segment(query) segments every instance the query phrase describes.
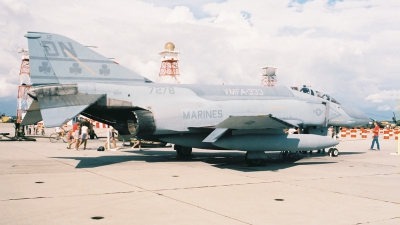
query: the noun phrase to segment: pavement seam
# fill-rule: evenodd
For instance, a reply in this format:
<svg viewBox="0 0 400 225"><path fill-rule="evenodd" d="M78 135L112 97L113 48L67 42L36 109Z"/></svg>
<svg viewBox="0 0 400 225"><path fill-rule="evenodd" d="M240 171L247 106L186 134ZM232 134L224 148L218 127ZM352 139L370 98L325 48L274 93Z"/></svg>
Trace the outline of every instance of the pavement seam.
<svg viewBox="0 0 400 225"><path fill-rule="evenodd" d="M61 198L78 197L94 196L103 195L121 194L128 194L136 192L146 192L144 191L127 191L123 192L109 192L92 194L76 195L72 195L56 196L38 197L30 197L22 198L8 199L0 200L1 201L5 202L6 201L11 201L26 200L43 199Z"/></svg>
<svg viewBox="0 0 400 225"><path fill-rule="evenodd" d="M354 225L359 225L372 223L381 222L392 220L395 220L400 219L400 215L399 217L395 217L387 219L383 219L379 220L371 221L363 223L357 223Z"/></svg>
<svg viewBox="0 0 400 225"><path fill-rule="evenodd" d="M240 222L246 224L251 224L223 214L209 210L200 206L194 205L190 203L186 202L167 196L164 195L153 190L149 190L142 187L138 186L125 182L106 176L87 169L82 168L80 169L96 175L115 181L125 184L129 186L135 187L140 189L146 192L149 192L175 201L194 207L201 209L205 211L210 212L214 214ZM58 160L53 158L50 158L53 160L69 166L74 166L69 164Z"/></svg>
<svg viewBox="0 0 400 225"><path fill-rule="evenodd" d="M308 188L316 190L328 192L332 193L339 194L347 196L356 197L364 199L372 200L387 203L396 204L396 205L400 204L400 203L396 202L393 202L385 200L376 199L368 197L356 195L348 194L337 191L332 191L319 188L312 187L303 185L287 183L286 182L282 182L282 183L293 186L299 186L304 188Z"/></svg>

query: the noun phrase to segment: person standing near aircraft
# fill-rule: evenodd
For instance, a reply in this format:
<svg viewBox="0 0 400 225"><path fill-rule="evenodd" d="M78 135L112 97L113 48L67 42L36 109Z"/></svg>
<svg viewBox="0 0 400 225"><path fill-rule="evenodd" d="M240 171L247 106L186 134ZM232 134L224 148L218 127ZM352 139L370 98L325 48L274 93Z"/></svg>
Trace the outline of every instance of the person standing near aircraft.
<svg viewBox="0 0 400 225"><path fill-rule="evenodd" d="M79 145L78 144L78 149L80 145L84 144L84 146L83 150L86 150L87 141L88 137L88 132L89 134L88 129L89 129L85 124L81 124L83 125L81 128L81 141Z"/></svg>
<svg viewBox="0 0 400 225"><path fill-rule="evenodd" d="M79 145L79 124L81 123L77 122L73 125L72 129L74 140L70 143L70 147L73 143L77 143L75 145L75 150L77 150L77 148Z"/></svg>
<svg viewBox="0 0 400 225"><path fill-rule="evenodd" d="M109 134L110 143L112 140L114 147L114 149L117 149L116 142L116 135L117 135L115 131L114 132L114 128L111 128L111 130ZM107 149L108 145L108 139L104 145L104 148Z"/></svg>
<svg viewBox="0 0 400 225"><path fill-rule="evenodd" d="M374 147L375 142L377 145L377 150L380 151L380 147L378 137L379 139L379 127L377 122L375 120L374 123L375 126L373 130L373 141L372 141L370 150L375 150L373 149Z"/></svg>
<svg viewBox="0 0 400 225"><path fill-rule="evenodd" d="M68 131L67 134L67 138L68 144L67 149L70 149L72 144L75 143L74 134L73 130L72 129Z"/></svg>
<svg viewBox="0 0 400 225"><path fill-rule="evenodd" d="M82 129L81 125L79 125L77 130L75 132L75 137L76 141L75 146L75 150L79 151L78 150L79 145L80 147L81 140L81 136L82 132L81 127Z"/></svg>

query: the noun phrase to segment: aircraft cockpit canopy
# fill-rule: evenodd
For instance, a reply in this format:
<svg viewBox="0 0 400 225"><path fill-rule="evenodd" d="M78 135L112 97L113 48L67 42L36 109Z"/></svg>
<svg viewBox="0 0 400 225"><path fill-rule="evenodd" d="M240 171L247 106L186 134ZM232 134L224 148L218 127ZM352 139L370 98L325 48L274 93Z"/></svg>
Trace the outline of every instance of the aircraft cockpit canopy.
<svg viewBox="0 0 400 225"><path fill-rule="evenodd" d="M308 94L322 98L328 101L335 102L333 103L340 104L338 101L329 95L318 91L315 91L308 87L304 87L300 89L300 92Z"/></svg>
<svg viewBox="0 0 400 225"><path fill-rule="evenodd" d="M309 88L305 87L304 87L300 89L300 92L312 95L314 96L315 95L313 90Z"/></svg>

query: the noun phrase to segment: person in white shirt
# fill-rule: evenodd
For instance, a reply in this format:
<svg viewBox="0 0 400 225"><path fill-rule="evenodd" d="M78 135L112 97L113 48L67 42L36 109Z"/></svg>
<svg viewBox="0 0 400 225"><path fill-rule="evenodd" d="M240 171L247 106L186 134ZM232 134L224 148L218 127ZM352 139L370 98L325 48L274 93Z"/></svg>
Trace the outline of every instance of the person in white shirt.
<svg viewBox="0 0 400 225"><path fill-rule="evenodd" d="M55 131L59 136L63 136L65 131L64 130L64 129L60 127L56 127L55 130Z"/></svg>
<svg viewBox="0 0 400 225"><path fill-rule="evenodd" d="M82 150L86 150L87 140L89 135L87 134L89 133L88 128L86 125L83 125L81 128L81 142L79 146L78 145L78 149L80 145L84 144L84 149Z"/></svg>

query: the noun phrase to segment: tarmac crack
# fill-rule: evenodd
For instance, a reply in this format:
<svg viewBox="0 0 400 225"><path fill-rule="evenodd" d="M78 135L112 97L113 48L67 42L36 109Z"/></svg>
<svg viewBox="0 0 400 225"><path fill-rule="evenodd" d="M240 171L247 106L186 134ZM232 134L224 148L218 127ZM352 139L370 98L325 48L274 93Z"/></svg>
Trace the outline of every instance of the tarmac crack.
<svg viewBox="0 0 400 225"><path fill-rule="evenodd" d="M266 181L262 182L247 183L231 184L213 185L208 185L192 187L174 188L165 189L161 189L153 190L154 191L167 191L184 190L196 189L209 188L226 187L240 186L249 185L266 184L271 183L282 182L280 181Z"/></svg>
<svg viewBox="0 0 400 225"><path fill-rule="evenodd" d="M332 191L324 189L312 187L303 185L287 183L286 182L282 182L282 183L287 184L293 186L308 188L316 190L328 192L338 194L347 196L356 197L364 199L372 200L381 202L394 204L398 205L400 203L385 200L377 199L364 196L355 195L353 194L349 194L337 191Z"/></svg>
<svg viewBox="0 0 400 225"><path fill-rule="evenodd" d="M149 190L145 188L129 183L110 177L85 169L81 169L84 171L86 171L93 174L121 183L125 184L129 186L138 188L146 192L152 193L165 198L176 201L180 203L188 205L192 207L195 207L214 214L233 220L244 224L252 224L247 222L246 222L229 216L224 214L213 211L197 205L192 204L188 202L181 201L181 200L166 196L161 193L156 192L158 191L153 190ZM53 160L58 162L69 166L74 166L67 163L54 159Z"/></svg>
<svg viewBox="0 0 400 225"><path fill-rule="evenodd" d="M371 221L361 223L357 223L354 225L359 225L373 223L379 222L377 223L384 222L392 220L396 220L400 219L400 215L399 217L395 217L387 219L383 219L379 220Z"/></svg>
<svg viewBox="0 0 400 225"><path fill-rule="evenodd" d="M1 201L3 202L8 201L13 201L26 200L45 199L61 198L78 197L96 196L105 195L128 194L136 192L145 192L143 191L127 191L123 192L113 192L97 193L93 194L75 195L70 195L56 196L38 197L32 197L20 198L16 198L0 200Z"/></svg>

